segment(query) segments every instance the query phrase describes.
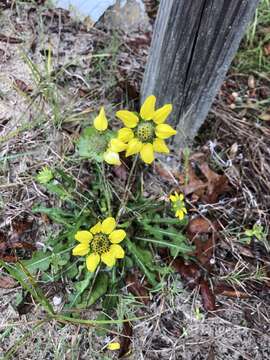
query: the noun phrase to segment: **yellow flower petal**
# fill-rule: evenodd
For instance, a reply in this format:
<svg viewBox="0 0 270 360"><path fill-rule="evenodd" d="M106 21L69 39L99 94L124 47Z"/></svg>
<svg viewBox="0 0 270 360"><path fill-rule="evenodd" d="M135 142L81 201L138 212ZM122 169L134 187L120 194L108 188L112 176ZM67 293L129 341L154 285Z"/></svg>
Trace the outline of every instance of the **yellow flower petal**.
<svg viewBox="0 0 270 360"><path fill-rule="evenodd" d="M181 192L181 194L179 194L179 200L182 201L184 200L184 196Z"/></svg>
<svg viewBox="0 0 270 360"><path fill-rule="evenodd" d="M75 239L80 242L83 243L89 243L91 239L92 241L93 236L92 235L89 231L83 230L82 231L78 231L75 235Z"/></svg>
<svg viewBox="0 0 270 360"><path fill-rule="evenodd" d="M100 233L102 228L101 226L101 222L98 222L97 224L90 228L90 232L93 234L95 234Z"/></svg>
<svg viewBox="0 0 270 360"><path fill-rule="evenodd" d="M86 266L89 272L93 272L95 271L97 267L100 262L100 256L97 254L93 253L89 255L86 259Z"/></svg>
<svg viewBox="0 0 270 360"><path fill-rule="evenodd" d="M155 111L155 112L152 118L155 123L158 124L164 123L167 118L171 112L172 110L172 105L170 104L165 104L164 106Z"/></svg>
<svg viewBox="0 0 270 360"><path fill-rule="evenodd" d="M147 97L142 106L140 110L140 115L144 120L148 120L152 119L153 116L155 112L155 108L156 98L154 95L151 95Z"/></svg>
<svg viewBox="0 0 270 360"><path fill-rule="evenodd" d="M116 138L115 138L110 141L110 149L114 152L121 152L125 150L126 150L127 146L127 144L120 140Z"/></svg>
<svg viewBox="0 0 270 360"><path fill-rule="evenodd" d="M125 254L125 252L121 246L117 244L114 244L110 246L110 252L112 252L115 258L120 259L124 258Z"/></svg>
<svg viewBox="0 0 270 360"><path fill-rule="evenodd" d="M154 152L153 145L149 143L145 144L143 144L143 146L140 152L141 157L144 162L148 164L151 164L154 160Z"/></svg>
<svg viewBox="0 0 270 360"><path fill-rule="evenodd" d="M184 214L182 210L178 210L176 213L176 215L181 221L184 217Z"/></svg>
<svg viewBox="0 0 270 360"><path fill-rule="evenodd" d="M99 115L94 119L94 126L98 131L102 131L106 130L108 126L108 122L106 117L104 107L101 107Z"/></svg>
<svg viewBox="0 0 270 360"><path fill-rule="evenodd" d="M133 113L127 110L121 110L116 112L116 116L123 122L125 126L129 128L133 128L136 127L139 121L139 119L136 114Z"/></svg>
<svg viewBox="0 0 270 360"><path fill-rule="evenodd" d="M121 128L118 132L118 139L124 142L129 142L134 136L134 135L133 131L129 128L125 127L126 128Z"/></svg>
<svg viewBox="0 0 270 360"><path fill-rule="evenodd" d="M120 348L120 343L118 342L112 342L107 345L107 349L111 350L112 351L121 349Z"/></svg>
<svg viewBox="0 0 270 360"><path fill-rule="evenodd" d="M156 138L153 143L153 147L155 152L164 153L169 153L169 150L164 140L157 138Z"/></svg>
<svg viewBox="0 0 270 360"><path fill-rule="evenodd" d="M111 267L115 265L116 259L113 252L111 250L105 253L101 254L101 260L109 267Z"/></svg>
<svg viewBox="0 0 270 360"><path fill-rule="evenodd" d="M177 201L177 197L174 195L170 195L170 197L169 197L172 202L176 202Z"/></svg>
<svg viewBox="0 0 270 360"><path fill-rule="evenodd" d="M84 256L88 254L90 249L89 247L89 243L81 243L78 245L74 248L73 247L72 254L75 256Z"/></svg>
<svg viewBox="0 0 270 360"><path fill-rule="evenodd" d="M156 126L155 132L157 137L161 139L166 139L176 134L177 132L177 131L173 129L170 125L166 124L160 124Z"/></svg>
<svg viewBox="0 0 270 360"><path fill-rule="evenodd" d="M121 242L126 236L126 232L125 231L120 229L121 230L115 230L109 235L109 239L111 242L112 243L116 244Z"/></svg>
<svg viewBox="0 0 270 360"><path fill-rule="evenodd" d="M134 138L128 143L128 147L126 151L126 157L131 156L131 155L139 153L142 148L143 144L136 138Z"/></svg>
<svg viewBox="0 0 270 360"><path fill-rule="evenodd" d="M101 231L106 234L110 234L115 228L116 226L116 222L114 218L113 217L109 217L105 219L102 223L101 227Z"/></svg>
<svg viewBox="0 0 270 360"><path fill-rule="evenodd" d="M103 155L103 157L104 161L111 165L121 165L121 163L119 155L117 152L113 151L110 149L108 149Z"/></svg>

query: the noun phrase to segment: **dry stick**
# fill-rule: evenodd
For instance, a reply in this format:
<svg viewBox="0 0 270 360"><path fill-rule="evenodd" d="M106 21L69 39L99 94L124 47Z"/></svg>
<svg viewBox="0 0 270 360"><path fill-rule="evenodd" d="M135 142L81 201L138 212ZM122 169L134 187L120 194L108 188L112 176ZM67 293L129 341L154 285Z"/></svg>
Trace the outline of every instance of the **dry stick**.
<svg viewBox="0 0 270 360"><path fill-rule="evenodd" d="M133 162L128 178L125 189L123 197L121 201L119 209L117 213L116 219L116 223L118 223L120 215L125 207L129 198L130 189L131 181L133 174L135 170L138 159L138 154L137 154L133 161Z"/></svg>

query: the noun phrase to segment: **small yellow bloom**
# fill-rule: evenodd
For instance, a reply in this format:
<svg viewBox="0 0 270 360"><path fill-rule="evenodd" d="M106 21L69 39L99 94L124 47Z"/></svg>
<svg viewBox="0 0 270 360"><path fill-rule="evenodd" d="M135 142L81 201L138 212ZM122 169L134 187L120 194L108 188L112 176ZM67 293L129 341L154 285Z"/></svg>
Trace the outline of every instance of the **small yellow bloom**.
<svg viewBox="0 0 270 360"><path fill-rule="evenodd" d="M103 157L104 161L111 165L121 165L121 163L120 158L118 153L114 151L110 148L109 147L103 155Z"/></svg>
<svg viewBox="0 0 270 360"><path fill-rule="evenodd" d="M175 190L174 194L170 195L170 199L172 203L173 210L175 211L175 216L179 218L179 220L182 220L187 213L187 209L186 209L184 200L184 196L181 192L181 194L178 194Z"/></svg>
<svg viewBox="0 0 270 360"><path fill-rule="evenodd" d="M167 118L170 114L172 110L172 104L166 104L162 107L156 110L155 111L156 98L154 95L150 95L145 101L142 106L139 114L134 113L127 110L122 110L117 112L116 115L124 124L126 126L118 131L118 137L119 143L115 142L115 151L122 151L126 150L126 157L139 153L140 153L141 158L145 163L150 164L154 161L154 152L168 154L169 150L164 140L176 134L178 132L169 125L164 123ZM128 144L125 150L122 143Z"/></svg>
<svg viewBox="0 0 270 360"><path fill-rule="evenodd" d="M124 257L125 253L123 249L119 244L126 237L126 233L123 229L115 230L116 225L116 221L113 217L109 217L102 221L104 222L99 222L88 231L86 230L79 231L75 234L75 238L80 244L75 247L72 252L74 256L86 256L86 264L87 268L90 272L94 272L101 261L110 267L114 266L116 262L116 259L120 259Z"/></svg>
<svg viewBox="0 0 270 360"><path fill-rule="evenodd" d="M94 120L94 127L99 131L105 131L107 129L108 125L108 123L105 112L104 107L101 107L99 114Z"/></svg>
<svg viewBox="0 0 270 360"><path fill-rule="evenodd" d="M107 349L112 350L112 351L119 350L120 348L120 343L118 342L112 342L107 345Z"/></svg>

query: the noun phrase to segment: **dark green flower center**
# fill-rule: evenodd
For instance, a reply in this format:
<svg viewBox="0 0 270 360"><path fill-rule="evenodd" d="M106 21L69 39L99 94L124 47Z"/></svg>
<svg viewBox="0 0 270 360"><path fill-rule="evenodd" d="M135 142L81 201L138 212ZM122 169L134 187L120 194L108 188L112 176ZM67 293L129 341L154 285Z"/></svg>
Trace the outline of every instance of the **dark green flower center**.
<svg viewBox="0 0 270 360"><path fill-rule="evenodd" d="M99 234L94 235L93 240L92 238L91 246L93 253L99 254L100 255L109 251L110 247L110 243L109 239L107 235L102 233L97 233Z"/></svg>
<svg viewBox="0 0 270 360"><path fill-rule="evenodd" d="M154 138L155 134L154 127L153 123L150 121L143 121L138 125L136 133L139 140L144 143L152 142Z"/></svg>

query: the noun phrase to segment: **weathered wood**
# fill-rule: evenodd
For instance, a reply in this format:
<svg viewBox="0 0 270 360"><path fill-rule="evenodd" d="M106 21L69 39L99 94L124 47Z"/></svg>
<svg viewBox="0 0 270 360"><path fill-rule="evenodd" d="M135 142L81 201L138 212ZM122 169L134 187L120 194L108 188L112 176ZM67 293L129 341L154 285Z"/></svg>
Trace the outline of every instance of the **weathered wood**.
<svg viewBox="0 0 270 360"><path fill-rule="evenodd" d="M252 17L258 4L259 0L161 0L160 6L157 18L149 57L143 82L141 98L143 101L149 93L156 95L160 105L169 102L173 103L174 108L170 123L178 128L178 134L175 138L175 145L186 143L193 139L206 117L213 100L222 83L231 62L237 50L246 28Z"/></svg>

